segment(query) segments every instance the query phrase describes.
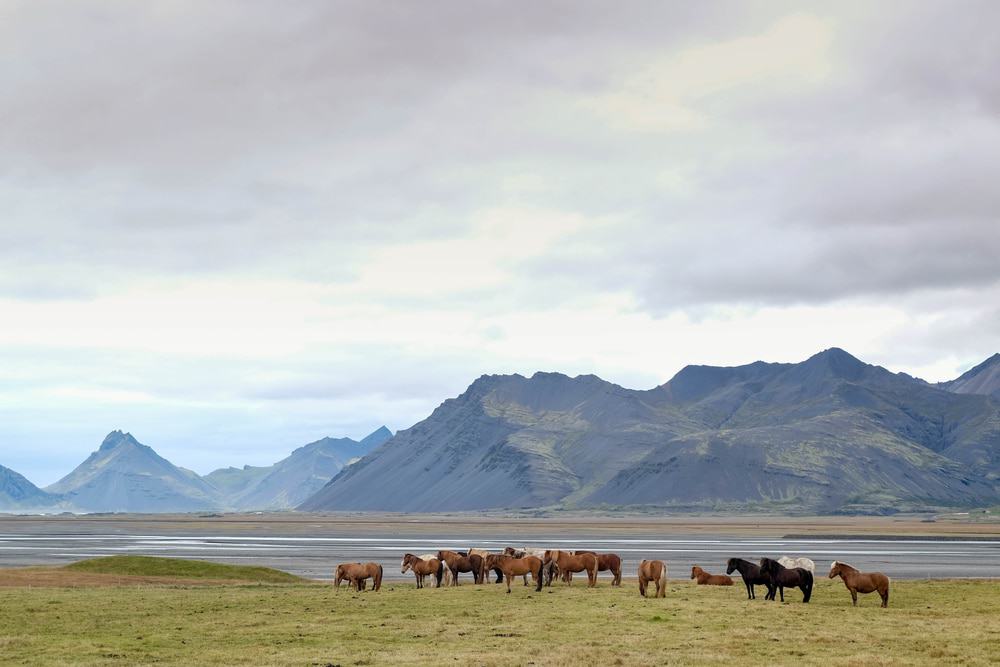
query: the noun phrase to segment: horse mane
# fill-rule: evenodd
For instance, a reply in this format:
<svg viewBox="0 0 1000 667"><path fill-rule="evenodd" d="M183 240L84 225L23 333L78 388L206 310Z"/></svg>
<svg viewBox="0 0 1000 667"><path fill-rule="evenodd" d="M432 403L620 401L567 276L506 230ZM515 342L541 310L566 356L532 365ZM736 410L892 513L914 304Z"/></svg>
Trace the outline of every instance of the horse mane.
<svg viewBox="0 0 1000 667"><path fill-rule="evenodd" d="M831 570L838 566L852 572L860 572L856 568L844 562L838 561L834 561L831 565Z"/></svg>

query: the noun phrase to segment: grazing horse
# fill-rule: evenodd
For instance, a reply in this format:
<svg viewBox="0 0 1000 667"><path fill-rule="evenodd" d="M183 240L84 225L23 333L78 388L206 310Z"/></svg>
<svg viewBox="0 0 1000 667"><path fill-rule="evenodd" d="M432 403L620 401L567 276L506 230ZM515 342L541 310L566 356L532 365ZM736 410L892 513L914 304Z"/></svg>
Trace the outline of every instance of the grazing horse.
<svg viewBox="0 0 1000 667"><path fill-rule="evenodd" d="M490 569L485 565L486 557L490 554L489 550L477 548L470 548L467 552L468 555L479 555L483 560L483 571L480 578L482 583L489 583L488 573ZM496 579L494 583L499 584L503 582L503 573L498 569L494 568L493 570L496 575Z"/></svg>
<svg viewBox="0 0 1000 667"><path fill-rule="evenodd" d="M543 561L543 566L545 585L550 586L553 579L558 573L557 565L553 562L545 562L545 555L547 549L523 547L516 549L512 547L506 547L503 553L517 558L522 558L529 555L537 557ZM525 587L528 583L526 574L523 579Z"/></svg>
<svg viewBox="0 0 1000 667"><path fill-rule="evenodd" d="M536 556L527 555L519 559L509 555L488 554L486 558L484 567L488 570L492 569L502 571L507 585L507 593L511 593L511 582L514 576L525 576L531 574L536 583L536 592L542 591L544 562Z"/></svg>
<svg viewBox="0 0 1000 667"><path fill-rule="evenodd" d="M373 562L363 564L359 563L342 563L337 566L334 585L339 591L341 582L346 580L359 592L365 590L366 586L366 581L369 577L373 579L373 590L378 591L380 590L383 573L383 569L381 565Z"/></svg>
<svg viewBox="0 0 1000 667"><path fill-rule="evenodd" d="M802 557L793 558L785 556L780 557L777 562L787 569L803 568L808 570L815 576L815 565L814 561L808 558Z"/></svg>
<svg viewBox="0 0 1000 667"><path fill-rule="evenodd" d="M656 589L655 598L665 597L667 580L667 566L663 561L655 560L643 560L638 567L639 589L641 596L646 597L647 584L651 582L655 582Z"/></svg>
<svg viewBox="0 0 1000 667"><path fill-rule="evenodd" d="M887 608L889 595L890 578L884 574L879 572L864 573L845 563L834 561L831 566L829 578L840 576L851 595L854 606L857 606L857 593L868 594L877 591L882 601L881 608Z"/></svg>
<svg viewBox="0 0 1000 667"><path fill-rule="evenodd" d="M459 585L458 576L459 572L471 572L474 578L474 583L478 584L481 583L482 567L482 558L477 555L461 555L455 551L442 550L437 553L437 558L445 563L451 572L453 578L452 585L456 586Z"/></svg>
<svg viewBox="0 0 1000 667"><path fill-rule="evenodd" d="M804 593L803 604L810 601L813 585L813 575L809 570L802 568L788 569L776 561L768 558L762 558L760 562L761 569L768 574L771 580L768 589L768 593L765 599L774 600L776 592L780 592L782 602L784 602L783 595L783 587L798 588Z"/></svg>
<svg viewBox="0 0 1000 667"><path fill-rule="evenodd" d="M599 554L592 551L578 550L573 552L577 556L584 554L589 554L593 555L597 558L598 566L598 572L603 571L610 571L612 575L612 586L621 586L621 559L618 555L613 553ZM572 580L572 572L568 575Z"/></svg>
<svg viewBox="0 0 1000 667"><path fill-rule="evenodd" d="M436 557L428 560L424 560L417 556L408 553L404 555L401 564L401 573L404 574L411 569L415 576L418 589L423 588L425 576L429 575L439 580L442 568L441 563Z"/></svg>
<svg viewBox="0 0 1000 667"><path fill-rule="evenodd" d="M740 572L748 594L748 599L755 599L754 585L763 585L770 590L770 579L769 575L761 570L760 566L749 561L736 558L730 558L727 563L727 574L731 574L734 570Z"/></svg>
<svg viewBox="0 0 1000 667"><path fill-rule="evenodd" d="M567 584L571 585L570 573L586 571L588 576L588 587L595 587L597 582L597 557L591 553L587 553L579 555L574 555L567 551L553 550L546 550L543 563L555 563Z"/></svg>
<svg viewBox="0 0 1000 667"><path fill-rule="evenodd" d="M714 575L707 572L698 566L692 566L691 579L696 579L698 585L732 586L733 582L731 577L724 575Z"/></svg>

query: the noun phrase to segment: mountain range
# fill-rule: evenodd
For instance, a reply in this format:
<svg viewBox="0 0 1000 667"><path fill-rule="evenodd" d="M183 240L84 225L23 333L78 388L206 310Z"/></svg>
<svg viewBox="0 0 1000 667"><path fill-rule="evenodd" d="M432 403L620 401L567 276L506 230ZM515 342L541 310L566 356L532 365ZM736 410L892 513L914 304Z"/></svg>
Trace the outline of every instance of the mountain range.
<svg viewBox="0 0 1000 667"><path fill-rule="evenodd" d="M301 503L321 487L345 465L369 452L393 435L384 425L359 442L348 438L325 438L296 449L286 458L270 466L220 469L202 477L189 470L176 466L136 440L131 434L118 430L110 432L97 450L65 477L43 491L14 471L0 466L0 510L59 510L97 512L133 512L137 513L186 512L203 510L290 509Z"/></svg>
<svg viewBox="0 0 1000 667"><path fill-rule="evenodd" d="M540 507L595 508L658 507L685 511L775 509L817 512L868 512L991 505L1000 502L1000 403L995 392L1000 363L998 354L952 382L935 385L864 362L834 347L797 364L757 362L739 367L687 366L665 384L649 390L629 390L591 375L571 377L556 373L481 376L459 397L447 400L428 417L341 472L299 508L306 510L434 511Z"/></svg>

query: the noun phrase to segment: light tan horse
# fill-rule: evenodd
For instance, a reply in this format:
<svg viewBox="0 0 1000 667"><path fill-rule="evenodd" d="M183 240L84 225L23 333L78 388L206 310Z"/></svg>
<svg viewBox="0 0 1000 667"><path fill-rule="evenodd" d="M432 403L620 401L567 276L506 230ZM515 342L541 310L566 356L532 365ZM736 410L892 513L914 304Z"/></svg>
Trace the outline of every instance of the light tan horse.
<svg viewBox="0 0 1000 667"><path fill-rule="evenodd" d="M365 590L366 586L366 580L370 577L373 581L373 590L379 591L381 586L383 571L382 565L372 562L363 564L359 563L342 563L337 566L334 585L339 592L341 582L346 580L359 592Z"/></svg>
<svg viewBox="0 0 1000 667"><path fill-rule="evenodd" d="M732 586L733 582L732 578L726 575L714 575L707 572L698 566L693 566L691 574L691 579L696 579L698 585Z"/></svg>
<svg viewBox="0 0 1000 667"><path fill-rule="evenodd" d="M435 580L439 579L442 568L441 561L435 558L424 560L412 554L408 553L404 555L401 564L401 574L405 574L408 571L412 571L415 575L417 587L419 589L424 587L424 579L428 574Z"/></svg>
<svg viewBox="0 0 1000 667"><path fill-rule="evenodd" d="M449 586L452 582L452 577L451 570L442 563L440 577L432 579L433 587ZM429 554L422 554L418 556L420 559L425 561L438 558L434 552Z"/></svg>
<svg viewBox="0 0 1000 667"><path fill-rule="evenodd" d="M654 581L656 588L655 598L665 597L667 580L667 566L663 561L657 560L643 560L640 564L638 568L639 587L640 595L646 597L647 584Z"/></svg>
<svg viewBox="0 0 1000 667"><path fill-rule="evenodd" d="M571 585L570 573L587 571L588 587L595 587L597 583L598 562L596 556L591 553L583 553L579 555L574 555L567 551L549 550L545 552L544 563L555 563L558 569L567 585Z"/></svg>
<svg viewBox="0 0 1000 667"><path fill-rule="evenodd" d="M511 582L514 576L526 576L530 573L536 582L536 592L541 591L543 579L543 561L535 556L527 555L522 558L515 558L509 555L488 554L485 560L485 570L499 569L503 573L507 586L507 593L511 593Z"/></svg>
<svg viewBox="0 0 1000 667"><path fill-rule="evenodd" d="M884 574L879 572L864 573L845 563L834 561L831 566L829 578L840 576L851 595L854 606L857 606L857 593L868 594L877 591L882 601L881 608L887 608L889 596L890 578Z"/></svg>

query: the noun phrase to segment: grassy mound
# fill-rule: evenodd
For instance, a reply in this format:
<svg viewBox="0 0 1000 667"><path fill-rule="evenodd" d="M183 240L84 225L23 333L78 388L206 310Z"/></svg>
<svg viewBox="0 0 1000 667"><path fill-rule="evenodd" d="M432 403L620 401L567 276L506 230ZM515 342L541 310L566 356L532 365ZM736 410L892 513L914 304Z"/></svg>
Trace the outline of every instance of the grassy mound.
<svg viewBox="0 0 1000 667"><path fill-rule="evenodd" d="M79 572L122 575L169 577L191 579L235 580L271 583L297 583L305 580L286 572L264 567L239 566L195 560L141 556L110 556L81 561L67 566L63 569Z"/></svg>

